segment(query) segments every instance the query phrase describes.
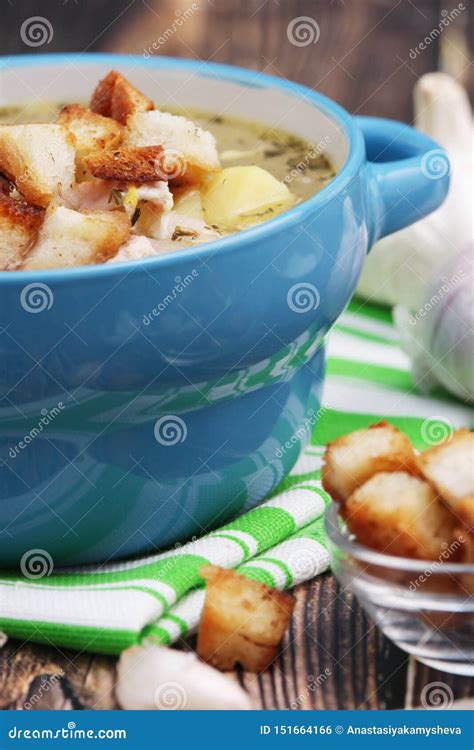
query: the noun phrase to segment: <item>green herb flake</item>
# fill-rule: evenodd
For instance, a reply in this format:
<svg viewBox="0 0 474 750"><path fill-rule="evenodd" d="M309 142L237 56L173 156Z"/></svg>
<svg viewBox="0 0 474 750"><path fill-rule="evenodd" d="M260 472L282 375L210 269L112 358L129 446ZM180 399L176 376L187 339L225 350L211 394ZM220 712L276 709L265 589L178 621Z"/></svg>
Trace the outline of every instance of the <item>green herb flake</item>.
<svg viewBox="0 0 474 750"><path fill-rule="evenodd" d="M171 238L173 242L183 237L187 237L196 238L198 237L198 232L194 230L189 229L180 226L176 226Z"/></svg>

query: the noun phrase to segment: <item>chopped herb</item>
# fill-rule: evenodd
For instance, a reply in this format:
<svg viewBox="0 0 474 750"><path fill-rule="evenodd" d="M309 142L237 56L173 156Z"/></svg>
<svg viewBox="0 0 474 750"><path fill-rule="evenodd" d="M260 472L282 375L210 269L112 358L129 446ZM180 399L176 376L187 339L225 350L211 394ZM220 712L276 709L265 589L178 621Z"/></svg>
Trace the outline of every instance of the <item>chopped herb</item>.
<svg viewBox="0 0 474 750"><path fill-rule="evenodd" d="M263 151L263 156L266 158L271 158L282 155L285 151L284 149L279 149L276 148L272 149L268 149Z"/></svg>
<svg viewBox="0 0 474 750"><path fill-rule="evenodd" d="M131 219L131 225L134 226L138 220L140 216L141 212L141 209L138 207L136 207Z"/></svg>
<svg viewBox="0 0 474 750"><path fill-rule="evenodd" d="M112 203L112 199L114 201L116 205L121 206L123 205L123 193L117 189L113 188L111 192L108 203Z"/></svg>
<svg viewBox="0 0 474 750"><path fill-rule="evenodd" d="M198 232L194 230L189 229L180 226L176 226L171 238L173 242L174 241L183 237L187 237L198 238Z"/></svg>
<svg viewBox="0 0 474 750"><path fill-rule="evenodd" d="M270 212L273 212L273 209L268 208L270 209L265 209L264 211L255 213L246 213L241 214L239 215L243 218L249 218L260 217L264 216Z"/></svg>

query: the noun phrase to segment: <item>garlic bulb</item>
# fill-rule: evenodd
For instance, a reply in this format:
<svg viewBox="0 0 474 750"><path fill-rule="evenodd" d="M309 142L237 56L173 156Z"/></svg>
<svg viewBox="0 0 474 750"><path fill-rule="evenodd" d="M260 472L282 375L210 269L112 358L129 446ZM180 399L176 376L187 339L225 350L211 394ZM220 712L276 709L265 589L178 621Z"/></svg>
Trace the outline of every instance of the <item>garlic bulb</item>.
<svg viewBox="0 0 474 750"><path fill-rule="evenodd" d="M248 695L238 684L215 669L200 661L194 652L187 652L150 644L143 646L134 646L123 652L118 663L118 680L115 692L118 701L123 709L142 710L251 710L251 704Z"/></svg>
<svg viewBox="0 0 474 750"><path fill-rule="evenodd" d="M414 89L414 105L418 129L435 140L447 151L451 165L451 181L449 193L445 202L439 209L424 219L377 242L366 260L357 290L359 294L373 301L391 305L400 304L410 310L416 310L423 305L427 279L436 277L447 258L455 256L472 241L472 225L474 190L472 136L472 115L468 97L462 86L448 75L441 73L430 73L420 78ZM446 168L444 160L436 165L436 154L433 154L433 180L437 175L436 168Z"/></svg>
<svg viewBox="0 0 474 750"><path fill-rule="evenodd" d="M436 280L427 287L424 304L414 313L401 306L395 307L394 314L395 323L399 331L403 348L407 351L412 361L413 375L418 388L427 392L437 385L441 385L454 395L466 402L474 403L474 243L453 259L450 259Z"/></svg>

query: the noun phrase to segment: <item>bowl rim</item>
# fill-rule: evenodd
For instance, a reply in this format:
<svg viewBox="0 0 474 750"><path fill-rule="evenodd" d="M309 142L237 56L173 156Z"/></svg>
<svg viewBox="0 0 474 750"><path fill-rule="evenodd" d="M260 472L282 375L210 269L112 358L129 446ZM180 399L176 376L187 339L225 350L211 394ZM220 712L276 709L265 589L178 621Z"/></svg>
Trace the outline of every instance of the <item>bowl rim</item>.
<svg viewBox="0 0 474 750"><path fill-rule="evenodd" d="M305 101L321 111L338 125L346 138L349 147L346 160L335 177L321 191L279 215L259 225L235 233L221 239L208 242L172 253L146 259L114 264L100 264L86 265L73 268L32 271L0 271L0 283L5 284L23 285L33 280L38 281L60 283L98 276L113 280L123 276L172 266L176 270L191 259L204 263L216 253L223 254L237 252L240 246L255 243L281 232L289 232L300 224L306 216L324 207L344 190L356 178L365 157L365 145L362 133L353 117L341 106L327 97L304 85L249 69L217 63L163 56L153 56L146 58L139 55L104 53L40 53L14 56L0 56L0 69L19 68L31 66L71 64L76 66L102 63L113 68L130 63L143 67L172 69L193 71L205 78L215 78L252 87L274 88Z"/></svg>
<svg viewBox="0 0 474 750"><path fill-rule="evenodd" d="M325 530L329 541L342 550L358 560L387 568L411 572L426 573L435 566L439 567L429 575L431 576L449 574L457 575L464 574L474 574L474 564L468 563L446 563L439 560L419 560L386 554L372 549L352 539L348 530L342 531L340 521L344 521L339 514L339 505L331 501L325 511L324 520Z"/></svg>

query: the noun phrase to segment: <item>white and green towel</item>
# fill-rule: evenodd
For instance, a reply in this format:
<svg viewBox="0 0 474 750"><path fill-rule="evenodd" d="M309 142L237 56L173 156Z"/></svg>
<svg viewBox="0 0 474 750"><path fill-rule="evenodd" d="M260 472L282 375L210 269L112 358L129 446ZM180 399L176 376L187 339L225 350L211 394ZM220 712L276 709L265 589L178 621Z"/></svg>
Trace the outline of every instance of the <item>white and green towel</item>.
<svg viewBox="0 0 474 750"><path fill-rule="evenodd" d="M290 476L284 479L269 500L213 533L169 552L122 564L60 572L39 578L4 575L0 577L0 629L12 636L95 652L115 653L147 637L162 643L170 643L196 629L205 596L198 570L207 563L238 569L239 573L280 589L289 588L326 570L329 563L323 527L323 513L328 500L320 485L320 465L325 442L386 417L407 433L417 449L433 444L458 426L469 425L471 410L441 394L429 398L416 392L410 373L409 361L400 349L389 311L353 300L329 337L327 374L321 414L310 444L300 457Z"/></svg>

